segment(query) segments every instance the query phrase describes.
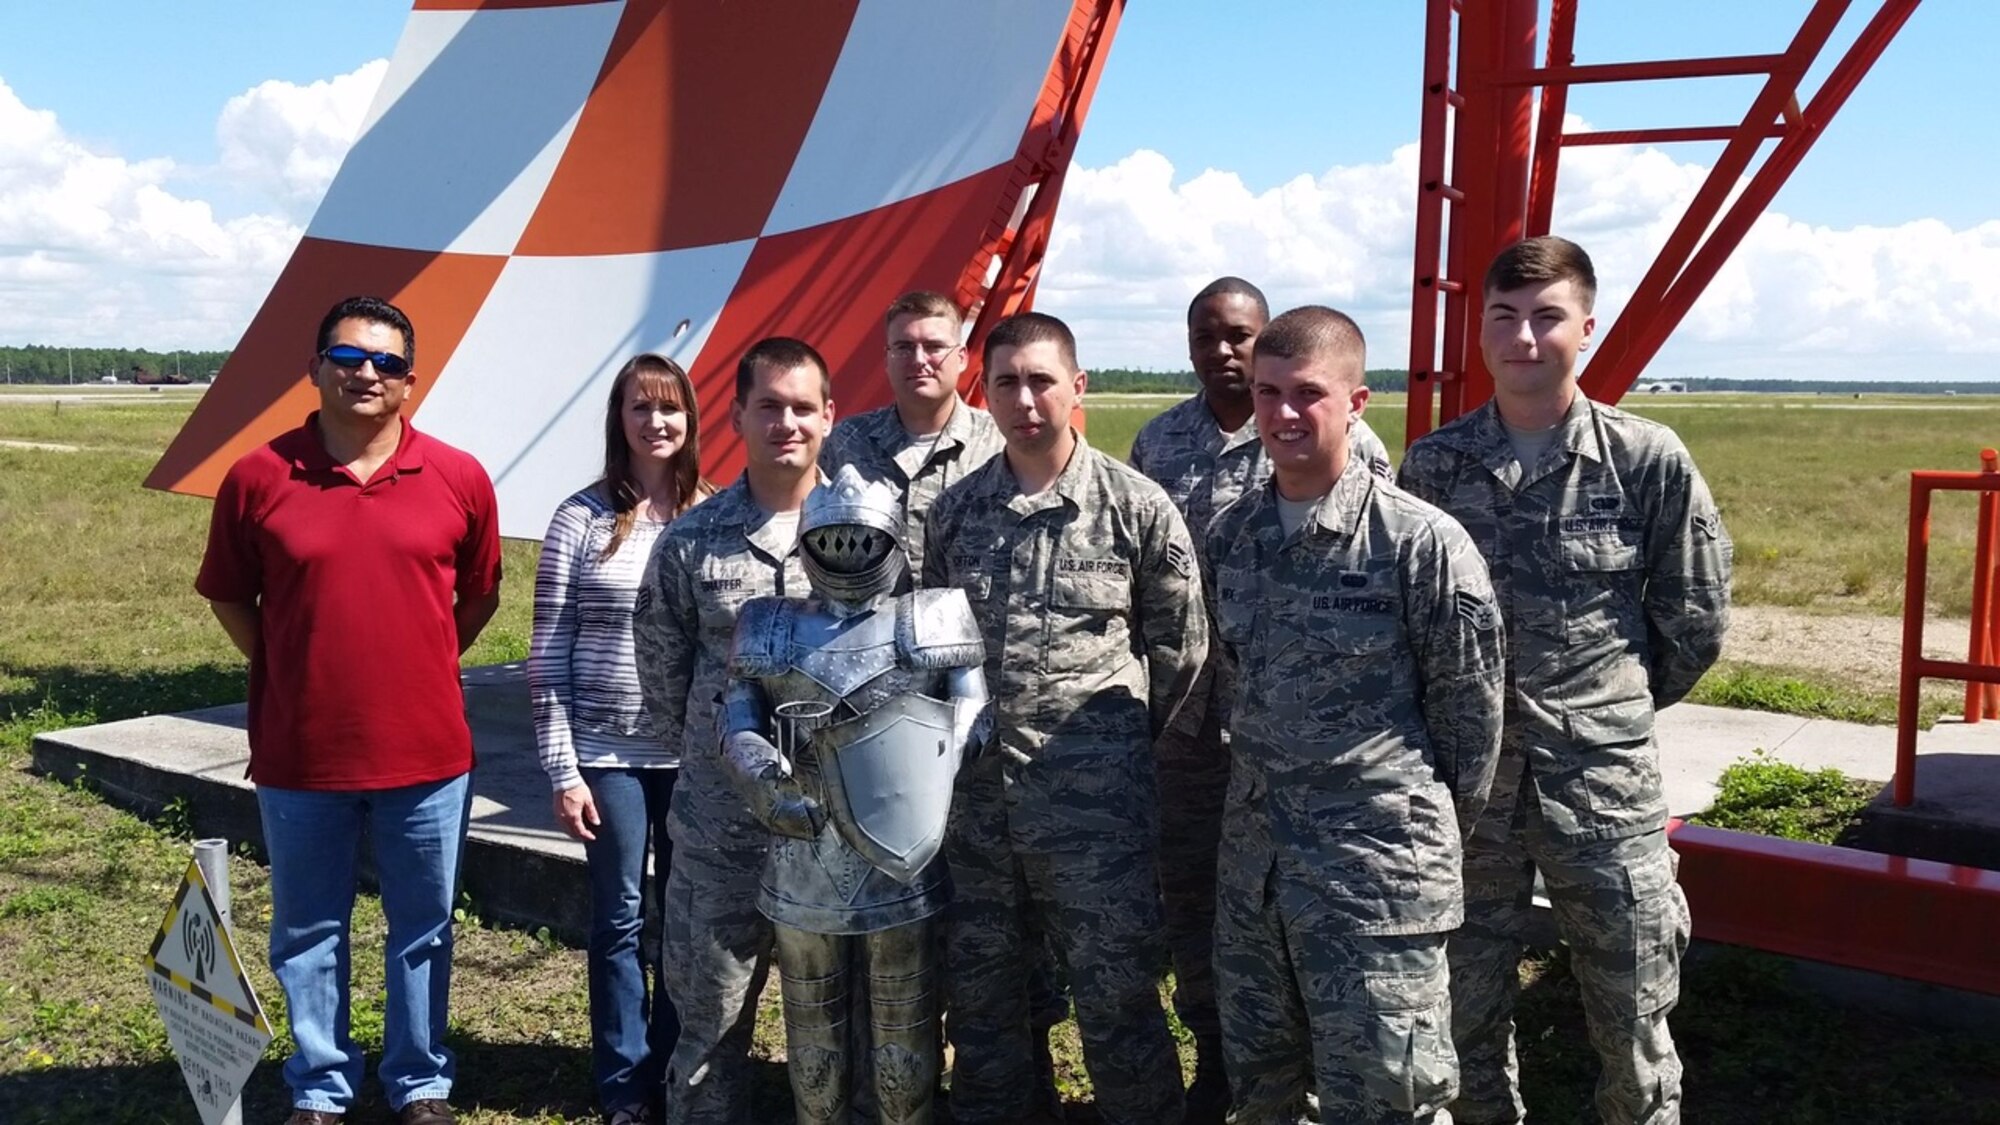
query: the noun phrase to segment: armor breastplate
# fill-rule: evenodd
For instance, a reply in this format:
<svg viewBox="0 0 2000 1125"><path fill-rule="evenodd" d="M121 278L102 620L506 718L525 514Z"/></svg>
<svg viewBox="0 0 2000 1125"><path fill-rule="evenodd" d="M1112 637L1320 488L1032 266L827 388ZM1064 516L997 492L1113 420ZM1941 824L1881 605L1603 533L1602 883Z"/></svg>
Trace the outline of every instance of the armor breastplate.
<svg viewBox="0 0 2000 1125"><path fill-rule="evenodd" d="M909 622L914 594L884 600L852 617L839 617L815 603L788 599L766 603L770 610L754 615L753 634L737 653L745 674L759 684L774 716L791 703L819 703L831 708L821 717L786 728L786 719L773 720L772 740L790 755L795 781L829 813L829 824L812 840L774 836L759 895L759 909L778 923L821 933L867 933L935 914L945 906L943 863L931 861L898 877L861 853L848 840L869 840L868 827L854 823L856 801L836 777L830 777L829 746L845 746L879 709L902 710L903 701L942 708L947 668L919 666L913 655ZM930 728L910 725L862 736L907 754ZM918 776L919 803L937 803L940 830L950 791L948 773L941 789Z"/></svg>
<svg viewBox="0 0 2000 1125"><path fill-rule="evenodd" d="M943 674L940 670L914 668L900 655L896 625L899 599L890 599L856 617L842 619L805 603L773 616L784 625L788 649L779 658L788 668L762 681L773 705L790 700L817 700L835 705L835 711L816 725L831 726L874 710L888 699L909 692L941 697Z"/></svg>

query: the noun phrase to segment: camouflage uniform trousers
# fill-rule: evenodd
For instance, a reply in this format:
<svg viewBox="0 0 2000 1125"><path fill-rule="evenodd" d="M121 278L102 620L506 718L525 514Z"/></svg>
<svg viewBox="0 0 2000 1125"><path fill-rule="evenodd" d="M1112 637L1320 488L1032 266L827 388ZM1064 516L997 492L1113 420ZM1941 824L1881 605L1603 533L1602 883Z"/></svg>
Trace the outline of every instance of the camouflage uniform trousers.
<svg viewBox="0 0 2000 1125"><path fill-rule="evenodd" d="M668 878L664 940L665 980L682 1018L682 1028L667 1066L665 1122L669 1125L741 1125L749 1121L751 1100L749 1054L759 998L766 984L775 940L773 924L755 908L754 899L767 849L761 840L754 848L720 849L676 847Z"/></svg>
<svg viewBox="0 0 2000 1125"><path fill-rule="evenodd" d="M1588 1031L1602 1067L1594 1098L1598 1114L1609 1125L1673 1125L1680 1121L1682 1067L1666 1021L1679 996L1680 962L1690 937L1690 913L1675 877L1677 862L1663 828L1610 841L1562 839L1546 831L1517 749L1507 750L1488 806L1465 852L1466 922L1450 939L1455 1042L1461 1059L1462 1093L1452 1107L1461 1125L1513 1125L1524 1120L1513 1020L1534 871L1540 869L1559 933L1570 950L1572 971L1579 983Z"/></svg>
<svg viewBox="0 0 2000 1125"><path fill-rule="evenodd" d="M1058 959L1053 939L1042 931L1031 916L1028 933L1030 966L1025 985L1035 1043L1038 1071L1039 1099L1053 1111L1061 1106L1061 1097L1055 1086L1052 1059L1048 1054L1048 1037L1054 1027L1069 1018L1071 1005L1067 978ZM947 965L950 929L948 915L942 915L933 927L939 965ZM942 1043L948 1043L954 1057L960 1049L946 996L941 999ZM949 1064L940 1063L941 1077L949 1068Z"/></svg>
<svg viewBox="0 0 2000 1125"><path fill-rule="evenodd" d="M1357 935L1350 919L1331 917L1310 887L1290 887L1274 867L1258 890L1224 887L1217 911L1216 956L1225 1055L1233 1097L1232 1125L1274 1125L1298 1121L1309 1087L1317 1087L1319 1121L1344 1125L1452 1125L1448 1105L1457 1090L1455 1058L1450 1037L1450 987L1445 934Z"/></svg>
<svg viewBox="0 0 2000 1125"><path fill-rule="evenodd" d="M952 1118L961 1125L1023 1121L1039 1109L1029 991L1024 985L1045 935L1068 970L1087 1072L1093 1085L1099 1118L1108 1125L1173 1125L1182 1118L1182 1089L1178 1060L1158 997L1157 970L1165 960L1154 841L1101 838L1078 850L1016 851L1009 839L997 768L962 789L945 849L953 879L946 980L955 1056L951 1095Z"/></svg>
<svg viewBox="0 0 2000 1125"><path fill-rule="evenodd" d="M1221 1022L1217 1004L1214 958L1218 855L1230 769L1227 731L1222 729L1217 708L1208 706L1197 729L1176 723L1156 744L1161 833L1159 860L1166 937L1175 977L1173 1003L1176 1014L1195 1040L1200 1068L1221 1066Z"/></svg>

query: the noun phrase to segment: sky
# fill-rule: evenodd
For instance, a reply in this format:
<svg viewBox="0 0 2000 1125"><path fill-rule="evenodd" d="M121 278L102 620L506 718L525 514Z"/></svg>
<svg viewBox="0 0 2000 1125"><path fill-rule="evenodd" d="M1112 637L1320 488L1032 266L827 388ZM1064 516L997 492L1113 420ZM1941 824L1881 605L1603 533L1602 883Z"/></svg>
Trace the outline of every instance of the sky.
<svg viewBox="0 0 2000 1125"><path fill-rule="evenodd" d="M0 0L0 344L233 347L289 255L358 131L407 16L409 0L206 0L200 3ZM1040 291L1039 306L1072 322L1086 366L1185 369L1184 306L1196 288L1225 272L1257 281L1277 307L1326 302L1352 313L1370 336L1372 367L1406 364L1423 19L1416 0L1266 0L1251 6L1192 0L1141 0L1128 7L1068 180ZM2000 380L2000 150L1985 117L1991 44L2000 41L2000 5L1978 0L1927 0L1864 82L1649 370L1651 378L1704 377ZM1600 275L1599 333L1610 324L1722 146L1575 148L1565 155L1554 227L1591 249ZM1810 0L1684 0L1672 5L1583 0L1576 50L1580 62L1779 51L1796 31ZM1572 91L1571 129L1734 123L1757 91L1755 79L1711 79ZM1880 2L1856 0L1808 91Z"/></svg>

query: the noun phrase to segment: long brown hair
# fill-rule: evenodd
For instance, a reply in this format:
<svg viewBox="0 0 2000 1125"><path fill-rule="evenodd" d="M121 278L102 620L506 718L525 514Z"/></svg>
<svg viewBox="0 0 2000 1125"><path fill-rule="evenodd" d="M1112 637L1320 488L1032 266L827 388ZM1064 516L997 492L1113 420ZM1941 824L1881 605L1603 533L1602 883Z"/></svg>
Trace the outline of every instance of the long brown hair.
<svg viewBox="0 0 2000 1125"><path fill-rule="evenodd" d="M613 531L598 561L611 558L629 535L636 520L636 508L643 495L631 466L631 451L624 432L623 416L624 400L634 385L644 401L667 404L683 410L688 416L685 442L673 458L677 517L716 489L699 475L699 409L692 383L683 368L672 360L653 353L642 353L625 362L610 387L606 411L604 472L598 483L616 513Z"/></svg>

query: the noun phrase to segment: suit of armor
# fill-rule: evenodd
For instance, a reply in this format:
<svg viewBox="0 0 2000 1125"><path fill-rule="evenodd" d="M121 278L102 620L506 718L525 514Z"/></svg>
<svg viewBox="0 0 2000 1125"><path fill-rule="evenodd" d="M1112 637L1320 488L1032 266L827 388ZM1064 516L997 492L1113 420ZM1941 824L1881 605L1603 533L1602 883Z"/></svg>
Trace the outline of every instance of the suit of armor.
<svg viewBox="0 0 2000 1125"><path fill-rule="evenodd" d="M907 579L896 496L848 468L810 496L800 518L802 554L814 597L752 599L740 611L724 697L723 760L752 810L773 833L756 905L777 927L791 1086L800 1123L846 1122L858 1077L872 1074L876 1110L882 1123L930 1122L938 1059L936 943L929 920L946 906L943 863L937 859L958 765L984 742L990 728L981 636L963 592L954 589L894 593Z"/></svg>

